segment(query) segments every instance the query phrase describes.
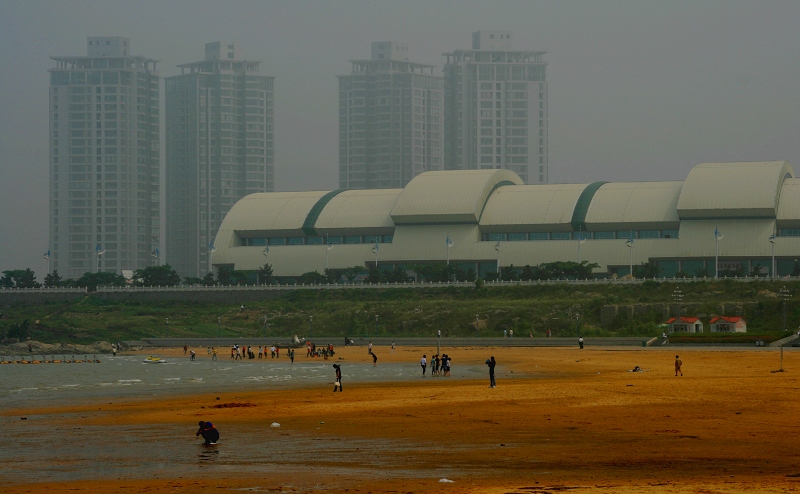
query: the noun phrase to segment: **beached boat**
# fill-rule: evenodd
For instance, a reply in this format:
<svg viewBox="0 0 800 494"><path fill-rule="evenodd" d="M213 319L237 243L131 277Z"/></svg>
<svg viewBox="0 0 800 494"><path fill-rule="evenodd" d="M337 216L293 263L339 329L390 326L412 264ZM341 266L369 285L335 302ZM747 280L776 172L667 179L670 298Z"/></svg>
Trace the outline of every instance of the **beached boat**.
<svg viewBox="0 0 800 494"><path fill-rule="evenodd" d="M145 358L143 362L146 363L166 363L168 362L164 359L159 357L153 356L149 356Z"/></svg>

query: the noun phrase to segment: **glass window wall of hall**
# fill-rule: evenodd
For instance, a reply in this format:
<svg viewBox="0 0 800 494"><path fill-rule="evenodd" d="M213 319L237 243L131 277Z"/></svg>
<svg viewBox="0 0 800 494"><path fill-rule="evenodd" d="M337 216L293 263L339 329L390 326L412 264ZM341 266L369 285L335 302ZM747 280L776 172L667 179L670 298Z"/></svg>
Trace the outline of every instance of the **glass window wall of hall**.
<svg viewBox="0 0 800 494"><path fill-rule="evenodd" d="M597 240L620 239L627 240L631 238L638 239L678 239L678 230L631 230L627 231L563 232L495 233L483 233L482 240L495 242L500 241L533 241L556 240Z"/></svg>
<svg viewBox="0 0 800 494"><path fill-rule="evenodd" d="M328 243L332 245L348 244L350 245L361 244L392 243L393 235L352 235L348 236L326 236L284 237L267 237L241 238L241 246L287 246L310 245L320 245Z"/></svg>

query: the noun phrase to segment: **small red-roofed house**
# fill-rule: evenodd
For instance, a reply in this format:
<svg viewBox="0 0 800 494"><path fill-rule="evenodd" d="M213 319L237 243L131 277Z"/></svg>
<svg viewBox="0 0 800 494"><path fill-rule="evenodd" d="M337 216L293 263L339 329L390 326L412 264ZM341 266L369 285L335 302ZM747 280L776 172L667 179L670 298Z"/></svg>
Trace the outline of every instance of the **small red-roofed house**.
<svg viewBox="0 0 800 494"><path fill-rule="evenodd" d="M699 333L703 333L703 323L696 317L688 317L682 316L679 318L670 318L666 323L669 327L671 332L678 332Z"/></svg>
<svg viewBox="0 0 800 494"><path fill-rule="evenodd" d="M711 332L746 332L746 323L742 317L715 316L710 321Z"/></svg>

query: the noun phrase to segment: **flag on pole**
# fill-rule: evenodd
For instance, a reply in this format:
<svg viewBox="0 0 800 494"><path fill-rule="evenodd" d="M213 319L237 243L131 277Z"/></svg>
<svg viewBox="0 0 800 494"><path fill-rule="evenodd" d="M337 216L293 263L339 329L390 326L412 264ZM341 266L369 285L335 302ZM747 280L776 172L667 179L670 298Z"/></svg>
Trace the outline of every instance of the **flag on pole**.
<svg viewBox="0 0 800 494"><path fill-rule="evenodd" d="M265 246L264 251L263 249L262 254L266 257L269 253L269 247L267 246Z"/></svg>
<svg viewBox="0 0 800 494"><path fill-rule="evenodd" d="M769 242L773 244L777 243L776 242L776 236L774 232L770 235L769 240ZM49 251L48 252L49 254Z"/></svg>
<svg viewBox="0 0 800 494"><path fill-rule="evenodd" d="M635 239L631 238L626 241L626 246L630 248L632 248L634 241L634 240Z"/></svg>
<svg viewBox="0 0 800 494"><path fill-rule="evenodd" d="M379 244L377 243L376 242L372 248L372 252L375 254L377 254L379 250Z"/></svg>
<svg viewBox="0 0 800 494"><path fill-rule="evenodd" d="M51 253L49 249L43 256L45 260L49 260L51 255Z"/></svg>
<svg viewBox="0 0 800 494"><path fill-rule="evenodd" d="M500 241L498 240L495 245L493 249L499 252L500 250Z"/></svg>
<svg viewBox="0 0 800 494"><path fill-rule="evenodd" d="M454 243L449 236L449 231L446 238L446 247L449 248L453 246L454 244Z"/></svg>
<svg viewBox="0 0 800 494"><path fill-rule="evenodd" d="M718 227L715 227L714 236L715 236L715 240L722 240L724 236L718 229Z"/></svg>
<svg viewBox="0 0 800 494"><path fill-rule="evenodd" d="M156 248L151 252L151 256L155 258L159 258L159 254L160 252L158 248Z"/></svg>
<svg viewBox="0 0 800 494"><path fill-rule="evenodd" d="M579 233L578 236L578 240L579 244L581 244L585 243L586 239L583 235L584 234Z"/></svg>
<svg viewBox="0 0 800 494"><path fill-rule="evenodd" d="M213 242L210 242L208 245L208 251L213 253L216 249Z"/></svg>
<svg viewBox="0 0 800 494"><path fill-rule="evenodd" d="M103 254L107 251L104 249L101 250L101 245L98 243L96 246L96 252L98 256Z"/></svg>
<svg viewBox="0 0 800 494"><path fill-rule="evenodd" d="M329 241L326 246L326 249L329 251L333 249L333 243L332 245Z"/></svg>

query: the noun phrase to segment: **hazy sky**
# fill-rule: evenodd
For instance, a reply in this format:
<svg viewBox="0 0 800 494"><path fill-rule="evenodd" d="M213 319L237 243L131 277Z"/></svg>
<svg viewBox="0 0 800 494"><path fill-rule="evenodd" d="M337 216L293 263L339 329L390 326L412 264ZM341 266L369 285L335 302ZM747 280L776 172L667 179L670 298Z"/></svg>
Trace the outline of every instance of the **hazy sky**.
<svg viewBox="0 0 800 494"><path fill-rule="evenodd" d="M408 43L410 60L443 66L442 53L471 46L471 32L481 29L513 30L513 48L547 51L549 87L550 177L552 182L683 180L693 165L708 161L787 160L800 169L800 1L637 1L609 0L573 1L434 1L372 0L301 1L97 0L72 1L0 0L0 270L32 267L40 281L47 264L41 257L48 248L48 73L53 55L86 55L86 36L123 36L131 39L132 53L160 60L160 76L179 74L176 64L202 60L206 41L240 41L246 58L262 61L262 72L275 77L276 190L333 189L338 187L338 75L349 73L349 59L369 58L370 42L387 40Z"/></svg>

